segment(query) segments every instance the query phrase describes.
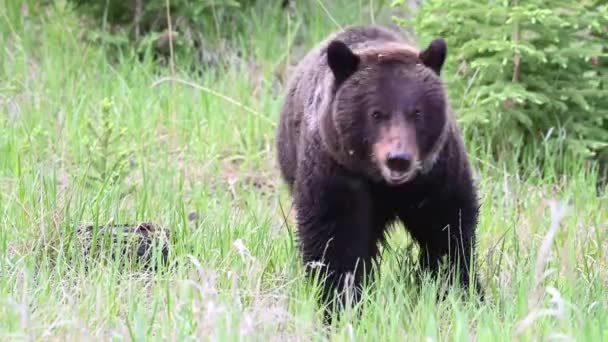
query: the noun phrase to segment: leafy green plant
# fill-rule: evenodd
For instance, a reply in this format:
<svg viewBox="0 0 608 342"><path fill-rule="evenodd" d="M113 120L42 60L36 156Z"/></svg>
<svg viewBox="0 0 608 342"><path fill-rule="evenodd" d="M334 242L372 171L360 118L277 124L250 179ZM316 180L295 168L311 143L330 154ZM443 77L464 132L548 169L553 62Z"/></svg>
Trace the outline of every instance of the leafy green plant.
<svg viewBox="0 0 608 342"><path fill-rule="evenodd" d="M413 22L399 21L403 25L413 24L419 34L442 36L447 40L449 49L448 70L444 75L449 83L454 106L465 131L471 137L488 138L495 154L518 147L535 146L554 140L566 152L586 157L592 156L608 146L608 73L607 52L601 48L608 38L608 5L602 1L528 0L520 1L426 0L415 16ZM393 5L405 5L403 1L395 1Z"/></svg>
<svg viewBox="0 0 608 342"><path fill-rule="evenodd" d="M203 0L199 1L179 0L136 0L132 1L104 0L89 1L85 0L70 0L79 12L94 20L96 29L92 29L87 32L87 37L92 40L105 43L110 46L121 48L130 47L134 41L142 52L152 50L162 55L168 55L170 49L180 52L190 53L194 49L199 49L203 44L203 33L206 39L228 36L233 32L238 23L233 19L236 11L254 3L256 0Z"/></svg>
<svg viewBox="0 0 608 342"><path fill-rule="evenodd" d="M111 117L111 111L114 105L109 99L104 99L101 103L101 118L99 123L92 120L87 121L88 134L85 145L89 167L87 171L86 180L86 184L90 186L99 185L111 186L122 185L123 180L128 176L131 171L129 160L129 156L134 152L131 148L122 146L120 142L125 141L125 129L117 129ZM132 187L127 189L124 194L126 194L133 190Z"/></svg>

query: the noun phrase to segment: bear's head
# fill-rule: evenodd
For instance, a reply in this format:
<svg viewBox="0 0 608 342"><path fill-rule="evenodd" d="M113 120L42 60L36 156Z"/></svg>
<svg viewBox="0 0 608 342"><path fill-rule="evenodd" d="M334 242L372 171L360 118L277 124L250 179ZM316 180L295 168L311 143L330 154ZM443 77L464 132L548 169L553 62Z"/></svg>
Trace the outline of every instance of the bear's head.
<svg viewBox="0 0 608 342"><path fill-rule="evenodd" d="M384 181L390 185L399 185L411 180L418 174L430 170L444 144L450 124L447 95L439 76L445 60L447 48L443 38L437 38L425 49L420 51L400 43L385 43L381 47L352 50L343 42L336 40L330 42L327 48L327 63L331 72L330 101L322 115L320 129L323 142L334 159L352 171L364 174L377 181Z"/></svg>

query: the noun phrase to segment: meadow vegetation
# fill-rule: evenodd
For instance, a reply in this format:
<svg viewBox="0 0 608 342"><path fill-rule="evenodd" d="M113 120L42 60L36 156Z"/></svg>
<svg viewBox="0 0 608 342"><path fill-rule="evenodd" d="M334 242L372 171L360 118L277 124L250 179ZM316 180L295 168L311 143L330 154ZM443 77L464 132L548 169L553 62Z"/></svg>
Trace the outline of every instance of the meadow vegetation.
<svg viewBox="0 0 608 342"><path fill-rule="evenodd" d="M292 203L278 173L275 158L275 130L286 77L295 60L336 28L357 23L390 23L392 15L402 14L369 1L303 1L291 10L261 0L210 21L219 29L193 51L176 42L167 56L148 41L132 47L128 35L108 35L72 3L0 0L0 271L0 340L371 340L604 340L608 339L608 191L600 185L597 165L586 155L563 152L566 139L548 139L549 122L537 129L534 145L513 132L522 144L496 144L497 135L508 138L509 130L489 124L481 134L476 120L461 121L480 192L479 269L488 300L483 303L464 299L454 290L441 302L435 296L442 283L416 277L416 250L402 227L394 227L375 285L366 288L361 313L348 312L329 329L323 327L312 287L304 278L297 248ZM110 257L114 245L101 235L98 256L86 255L76 230L81 224L106 225L149 221L169 231L169 266L160 265L158 252L153 257L159 267L151 271L136 263L123 263ZM474 101L458 101L454 106L460 121L477 105ZM236 21L238 25L225 34L220 34L223 24ZM462 89L454 87L454 98L462 98ZM435 34L427 31L421 41ZM452 83L456 72L446 76Z"/></svg>

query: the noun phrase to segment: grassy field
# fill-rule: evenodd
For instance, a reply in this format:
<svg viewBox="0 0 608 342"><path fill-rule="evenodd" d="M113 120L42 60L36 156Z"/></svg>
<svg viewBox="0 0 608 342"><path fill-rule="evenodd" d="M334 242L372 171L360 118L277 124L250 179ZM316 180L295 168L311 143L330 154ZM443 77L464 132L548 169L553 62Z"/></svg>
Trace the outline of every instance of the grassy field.
<svg viewBox="0 0 608 342"><path fill-rule="evenodd" d="M274 138L282 87L279 76L287 72L286 66L340 24L367 23L373 19L367 8L339 1L323 10L314 1L305 15L287 22L278 8L244 13L248 33L232 38L230 46L216 52L228 67L192 72L188 60L176 59L172 69L126 53L110 59L103 46L83 39L86 30L72 11L62 6L26 16L16 2L4 0L0 2L0 292L0 340L344 340L573 340L608 341L608 199L606 193L596 193L596 173L579 160L565 160L567 174L557 174L552 165L558 162L549 147L537 153L549 160L540 171L532 154L523 158L525 165L516 164L514 156L506 155L499 161L488 159L483 141L466 141L479 184L482 205L479 228L480 273L489 298L484 304L464 301L453 292L443 301L436 301L435 292L443 285L428 281L421 287L415 285L408 237L399 226L391 236L376 286L366 289L361 316L348 313L330 329L323 329L313 295L313 288L305 281L297 250L292 205L276 168ZM84 255L75 229L81 224L152 222L170 230L170 258L178 266L148 273L136 265L123 266L109 258L89 258ZM171 76L193 83L196 87L162 79ZM105 246L101 255L111 255Z"/></svg>

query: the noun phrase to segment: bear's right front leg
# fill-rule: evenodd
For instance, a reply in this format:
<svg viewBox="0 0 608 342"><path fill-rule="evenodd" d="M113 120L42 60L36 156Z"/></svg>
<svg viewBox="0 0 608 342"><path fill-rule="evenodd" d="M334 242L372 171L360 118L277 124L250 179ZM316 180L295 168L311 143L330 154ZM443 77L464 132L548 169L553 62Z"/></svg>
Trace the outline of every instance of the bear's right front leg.
<svg viewBox="0 0 608 342"><path fill-rule="evenodd" d="M368 190L363 182L345 174L335 167L328 167L322 163L308 163L299 171L294 194L297 212L298 233L302 252L308 275L313 277L318 270L320 275L325 280L322 290L322 304L328 305L326 312L326 320L336 304L345 304L348 293L352 293L354 302L358 301L360 296L360 287L364 277L370 274L371 262L378 253L377 242L373 227L372 204ZM344 284L354 284L350 292L344 293ZM346 282L349 274L353 282Z"/></svg>

